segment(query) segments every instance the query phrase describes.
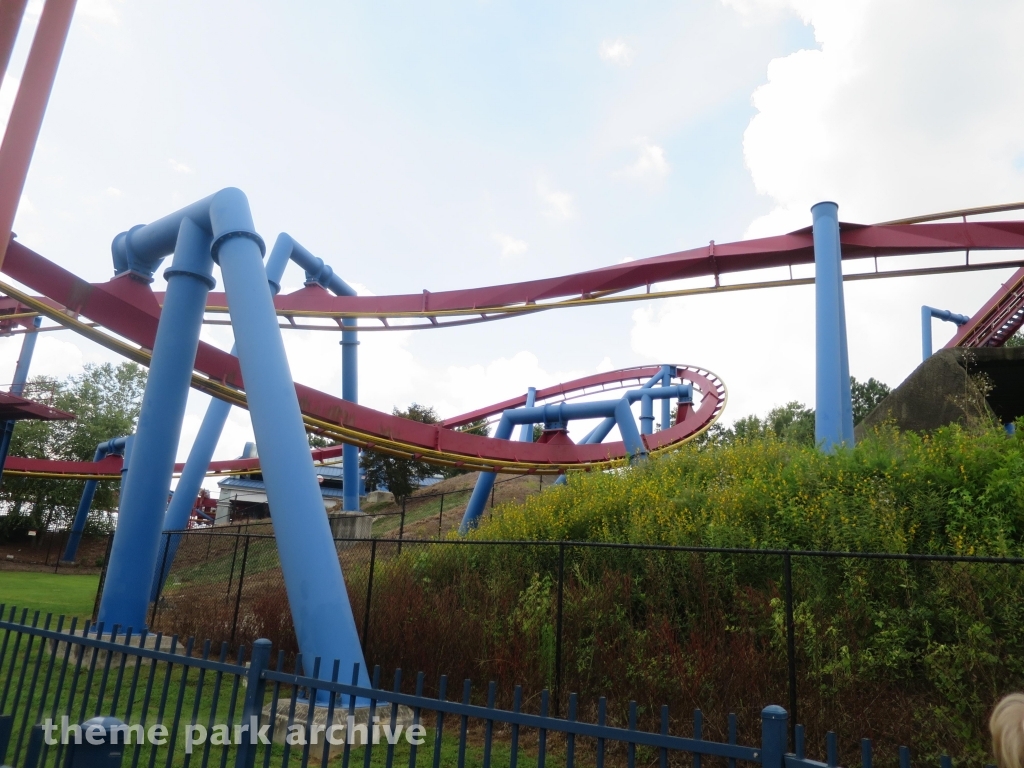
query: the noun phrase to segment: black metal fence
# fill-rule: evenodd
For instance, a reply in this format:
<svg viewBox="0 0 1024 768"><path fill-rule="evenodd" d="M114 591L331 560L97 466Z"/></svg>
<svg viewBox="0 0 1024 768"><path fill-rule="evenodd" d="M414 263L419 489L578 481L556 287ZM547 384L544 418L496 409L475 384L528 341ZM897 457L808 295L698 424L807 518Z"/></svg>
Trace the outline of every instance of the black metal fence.
<svg viewBox="0 0 1024 768"><path fill-rule="evenodd" d="M925 741L937 756L943 729L967 732L956 745L971 744L977 756L989 707L1000 692L1024 687L1024 640L1019 631L1019 596L1024 594L1024 559L560 542L376 539L336 539L349 599L360 626L366 660L387 668L414 667L435 675L496 679L506 704L514 681L533 691L550 688L552 712L565 713L570 690L592 698L611 690L610 702L621 713L627 699L640 701L643 718L667 701L676 709L699 706L723 723L727 708L740 709L748 720L768 702L783 700L816 739L838 724L848 734L862 727L887 747ZM267 636L291 658L297 650L274 538L268 534L183 532L180 549L152 617L154 627L185 635L206 636L236 644ZM857 658L877 658L876 670L851 668ZM922 649L899 634L921 634ZM994 641L987 647L971 645L986 634ZM888 625L874 626L881 615Z"/></svg>
<svg viewBox="0 0 1024 768"><path fill-rule="evenodd" d="M446 529L457 527L474 487L454 488L449 486L447 490L422 492L403 498L400 502L373 506L369 513L374 519L374 536L405 538L407 524L423 523L437 519L436 534L440 539ZM262 493L245 494L237 493L226 497L232 511L226 520L221 520L221 525L244 526L248 532L260 533L259 526L272 526L268 502L248 502L248 498L264 498ZM506 484L515 483L521 495L532 495L553 484L557 477L541 475L532 476L516 475L496 480L492 488L487 508L492 511L496 503L505 503L509 490ZM433 526L423 526L417 530L417 539L433 533ZM244 511L235 511L239 501L244 503Z"/></svg>
<svg viewBox="0 0 1024 768"><path fill-rule="evenodd" d="M0 560L11 567L20 568L27 565L36 568L51 568L55 573L72 569L76 572L99 572L105 565L113 534L91 534L82 537L75 563L63 562L62 557L71 534L70 529L60 530L43 529L35 532L27 538L0 542Z"/></svg>
<svg viewBox="0 0 1024 768"><path fill-rule="evenodd" d="M516 686L511 707L498 707L495 681L478 691L465 679L460 692L450 691L446 676L437 680L435 696L427 695L423 672L410 679L396 669L390 689L382 686L379 666L373 670L371 687L342 683L337 661L327 675L320 659L288 665L283 651L274 660L270 641L262 639L229 655L229 646L142 633L65 621L0 606L0 762L19 768L47 766L70 768L137 766L226 766L229 760L238 768L317 762L322 766L338 756L344 768L361 759L363 766L392 767L398 759L412 768L425 762L434 768L523 764L543 768L551 761L573 768L577 762L596 765L702 766L706 763L734 768L740 763L776 768L824 768L840 765L836 734L827 736L822 763L806 757L802 728L796 727L794 751L787 754L787 711L780 706L766 706L747 727L760 737L743 744L736 713L726 716L724 740L709 739L701 710L686 718L688 735L674 735L668 706L657 708L658 728L640 729L637 702L630 702L624 724L612 723L604 698L596 700L593 717L586 717L579 696L570 694L565 718L552 716L546 689L535 700L525 700L522 688ZM864 740L859 751L862 768L872 768L872 743ZM900 765L910 766L909 750L900 749ZM946 768L952 763L943 755L939 764Z"/></svg>

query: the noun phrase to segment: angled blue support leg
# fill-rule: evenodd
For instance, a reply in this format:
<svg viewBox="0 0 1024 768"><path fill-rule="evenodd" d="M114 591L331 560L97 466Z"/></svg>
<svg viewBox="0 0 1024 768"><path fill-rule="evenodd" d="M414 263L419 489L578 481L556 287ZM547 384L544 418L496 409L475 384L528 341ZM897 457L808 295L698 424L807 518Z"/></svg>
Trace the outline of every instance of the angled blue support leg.
<svg viewBox="0 0 1024 768"><path fill-rule="evenodd" d="M174 257L170 268L165 273L167 288L154 345L149 374L138 421L133 460L127 474L98 617L99 622L139 630L146 626L147 611L171 477L209 290L213 287L210 235L188 217L178 217L176 230L172 222L167 228L173 238ZM137 244L128 241L127 247L130 252ZM154 269L162 255L150 264ZM121 242L132 240L129 233Z"/></svg>
<svg viewBox="0 0 1024 768"><path fill-rule="evenodd" d="M618 428L631 462L637 461L646 458L647 450L632 414L628 398L624 397L616 404L614 413L616 422ZM645 401L650 402L650 396L644 396L641 400L641 407Z"/></svg>
<svg viewBox="0 0 1024 768"><path fill-rule="evenodd" d="M496 479L496 473L481 471L468 504L459 528L459 533L464 536L470 529L477 526L482 515ZM514 426L511 420L503 416L496 429L494 438L507 440L511 438Z"/></svg>
<svg viewBox="0 0 1024 768"><path fill-rule="evenodd" d="M188 525L194 503L199 493L231 409L231 404L214 397L209 404L204 418L191 449L164 518L163 532L184 530ZM150 599L155 600L162 590L164 581L171 569L181 539L181 535L164 535L156 562ZM266 267L267 278L273 294L279 293L281 280L288 261L288 253L275 248L267 260ZM230 353L235 354L237 349L233 346Z"/></svg>
<svg viewBox="0 0 1024 768"><path fill-rule="evenodd" d="M21 352L18 359L11 387L10 393L19 396L23 394L38 335L38 329L41 325L42 317L38 315L33 321L33 329L24 334ZM0 432L0 479L2 479L3 471L8 454L15 424L15 419L2 422L2 432Z"/></svg>
<svg viewBox="0 0 1024 768"><path fill-rule="evenodd" d="M838 206L831 202L821 202L812 207L813 235L815 258L816 344L816 387L815 438L818 445L826 452L834 452L839 445L845 444L850 448L854 444L851 396L838 218Z"/></svg>
<svg viewBox="0 0 1024 768"><path fill-rule="evenodd" d="M93 479L86 481L80 501L62 557L62 561L71 562L75 560L78 547L86 526L88 515L97 487L98 481ZM131 443L131 435L112 439L99 444L95 452L93 461L97 462L109 455L120 455L125 456L122 466L121 473L122 485L128 466L128 459L126 453L126 447Z"/></svg>
<svg viewBox="0 0 1024 768"><path fill-rule="evenodd" d="M531 423L521 425L519 440L521 442L533 442L533 432L534 425ZM529 408L534 407L536 400L536 393L537 391L535 387L529 387L526 399L525 407Z"/></svg>
<svg viewBox="0 0 1024 768"><path fill-rule="evenodd" d="M369 686L364 658L315 471L263 263L260 246L245 197L239 190L224 190L212 201L210 216L214 237L213 256L220 265L271 513L274 518L278 549L296 632L307 675L312 674L314 659L339 660L341 669L349 670L359 664L359 685ZM330 677L331 663L321 663L320 675Z"/></svg>
<svg viewBox="0 0 1024 768"><path fill-rule="evenodd" d="M496 472L481 472L479 475L459 529L460 534L464 535L472 527L476 527L482 514L489 496L496 480ZM523 442L533 442L533 430L534 422L522 422L518 441ZM511 439L513 428L511 422L508 423L506 436L505 419L499 422L494 438ZM529 386L526 399L526 408L534 408L536 400L536 388Z"/></svg>

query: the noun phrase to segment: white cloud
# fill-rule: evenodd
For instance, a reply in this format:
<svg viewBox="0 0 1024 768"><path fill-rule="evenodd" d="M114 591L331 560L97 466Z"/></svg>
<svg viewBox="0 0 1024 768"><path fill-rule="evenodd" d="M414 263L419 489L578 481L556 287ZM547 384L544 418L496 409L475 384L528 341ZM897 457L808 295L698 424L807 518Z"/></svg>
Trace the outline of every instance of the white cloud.
<svg viewBox="0 0 1024 768"><path fill-rule="evenodd" d="M756 24L779 12L794 13L813 27L819 49L799 51L769 63L766 82L752 96L757 113L744 134L744 155L756 188L770 200L770 212L751 223L747 236L777 234L810 225L809 206L825 198L837 201L843 220L869 222L904 216L1024 198L1024 139L1017 128L1024 119L1024 84L1016 75L1024 66L1024 53L1013 34L1024 19L1024 7L1004 0L983 5L916 0L832 2L825 0L723 0ZM810 286L691 297L663 302L633 313L632 349L652 362L677 358L709 367L724 378L730 393L727 422L795 399L814 405L814 292ZM870 375L897 386L920 362L920 305L928 304L970 314L982 305L1008 273L999 272L845 283L851 373L862 381ZM952 325L935 323L936 348L952 337ZM715 335L681 333L682 329L702 327L713 321Z"/></svg>
<svg viewBox="0 0 1024 768"><path fill-rule="evenodd" d="M20 199L17 211L18 214L33 214L37 212L36 208L28 197L23 194Z"/></svg>
<svg viewBox="0 0 1024 768"><path fill-rule="evenodd" d="M644 136L636 140L639 148L637 160L622 171L622 175L630 178L639 179L661 178L669 174L670 168L663 148L653 143Z"/></svg>
<svg viewBox="0 0 1024 768"><path fill-rule="evenodd" d="M108 187L105 192L109 197L115 198L119 198L123 195L122 191L114 187Z"/></svg>
<svg viewBox="0 0 1024 768"><path fill-rule="evenodd" d="M982 5L918 0L837 3L820 0L722 0L748 14L787 7L813 26L820 49L799 51L769 63L766 81L751 98L757 111L744 134L744 154L757 190L772 199L773 210L753 223L748 234L759 235L808 225L810 205L822 199L835 199L845 220L870 222L915 214L1019 199L1024 191L1024 173L1015 162L1024 150L1024 139L1017 128L1024 119L1024 82L1016 75L1024 66L1024 51L1013 32L1024 22L1024 5L1006 0Z"/></svg>
<svg viewBox="0 0 1024 768"><path fill-rule="evenodd" d="M542 177L537 182L537 193L544 206L545 215L550 218L563 220L571 218L574 214L573 200L572 195L566 192L553 189L546 178Z"/></svg>
<svg viewBox="0 0 1024 768"><path fill-rule="evenodd" d="M501 249L501 258L508 258L521 255L527 251L529 246L525 241L517 239L509 235L496 232L493 236L494 240L498 243Z"/></svg>
<svg viewBox="0 0 1024 768"><path fill-rule="evenodd" d="M628 66L632 61L634 53L632 49L621 39L601 41L599 48L599 55L602 60L621 66Z"/></svg>
<svg viewBox="0 0 1024 768"><path fill-rule="evenodd" d="M120 25L120 17L114 3L109 0L80 0L77 7L80 13L84 16L93 20L115 25Z"/></svg>
<svg viewBox="0 0 1024 768"><path fill-rule="evenodd" d="M168 165L176 172L184 174L194 174L195 170L189 166L172 158L168 158Z"/></svg>

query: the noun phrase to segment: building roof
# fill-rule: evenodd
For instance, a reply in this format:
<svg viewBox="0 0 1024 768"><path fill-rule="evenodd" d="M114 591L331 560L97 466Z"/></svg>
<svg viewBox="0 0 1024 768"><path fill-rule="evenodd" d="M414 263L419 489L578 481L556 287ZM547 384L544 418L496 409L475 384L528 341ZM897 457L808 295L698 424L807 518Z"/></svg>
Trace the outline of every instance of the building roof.
<svg viewBox="0 0 1024 768"><path fill-rule="evenodd" d="M258 480L240 476L231 476L217 483L222 490L257 490L265 493L265 484L262 480ZM343 489L326 486L320 486L321 493L324 498L343 498ZM319 472L322 468L317 468L319 474L324 474Z"/></svg>
<svg viewBox="0 0 1024 768"><path fill-rule="evenodd" d="M42 403L36 402L5 392L0 392L0 420L65 420L76 419L75 415L51 407Z"/></svg>

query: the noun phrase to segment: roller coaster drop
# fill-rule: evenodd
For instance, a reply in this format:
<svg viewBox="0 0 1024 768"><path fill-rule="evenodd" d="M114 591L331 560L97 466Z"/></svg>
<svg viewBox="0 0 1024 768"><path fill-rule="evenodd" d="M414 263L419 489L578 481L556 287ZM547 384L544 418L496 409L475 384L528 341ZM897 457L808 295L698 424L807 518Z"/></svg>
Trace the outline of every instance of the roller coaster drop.
<svg viewBox="0 0 1024 768"><path fill-rule="evenodd" d="M1 251L0 272L28 290L0 281L0 322L30 325L41 315L151 368L135 437L110 441L93 462L46 462L10 458L7 472L98 479L123 473L119 517L99 612L100 626L112 630L145 627L162 531L183 528L181 505L167 505L167 492L176 468L183 472L174 498L189 506L208 470L233 473L257 470L263 473L297 637L304 659L339 659L344 669L357 662L364 686L366 669L316 477L313 461L345 454L345 469L354 473L356 450L369 448L440 465L484 470L462 526L474 525L494 472L562 473L616 466L671 448L711 427L726 403L724 384L707 370L674 364L608 372L536 392L430 426L368 409L356 403L356 333L465 324L564 307L814 282L816 294L816 439L826 450L853 442L842 281L1020 266L1019 260L971 264L971 251L1024 249L1024 221L935 223L950 214L873 226L839 224L836 204L823 202L812 208L812 227L782 236L704 247L566 276L476 289L379 297L357 296L331 269L284 234L266 260L243 193L228 188L166 217L117 235L112 246L116 277L105 283L90 284L12 240ZM0 232L9 232L71 18L74 0L46 0L0 153ZM311 318L333 320L343 336L343 390L341 399L291 382L278 316L290 327L306 327ZM959 330L952 343L999 344L1024 321L1024 269L1019 269L1001 291ZM259 460L209 462L230 404L250 409ZM190 385L215 397L185 467L175 467L174 456ZM909 270L879 270L878 257L966 251L966 262ZM199 341L201 325L227 312L237 346L230 354ZM723 286L722 275L788 265L791 279ZM296 261L306 272L306 287L288 295L276 295L287 261ZM0 70L5 70L19 19L0 18ZM566 422L578 418L603 419L585 439L575 444L566 435ZM713 277L713 286L654 292L652 286L676 279ZM499 420L494 439L458 431L456 427L483 418ZM163 259L173 254L164 295L152 292L149 283ZM843 278L841 259L874 259L874 270ZM332 437L344 446L309 452L306 430ZM815 263L814 279L792 279L792 266ZM616 388L626 392L603 402L580 398ZM214 293L214 266L218 264L225 293ZM661 431L654 431L655 402L661 402ZM546 428L540 441L530 441L535 422ZM357 512L359 498L350 492L345 508ZM629 405L640 402L639 429ZM615 426L622 440L602 442ZM670 426L671 399L677 402L677 419ZM381 325L357 325L358 318L370 318ZM521 425L520 440L511 440L515 425Z"/></svg>

